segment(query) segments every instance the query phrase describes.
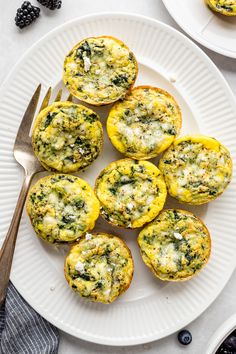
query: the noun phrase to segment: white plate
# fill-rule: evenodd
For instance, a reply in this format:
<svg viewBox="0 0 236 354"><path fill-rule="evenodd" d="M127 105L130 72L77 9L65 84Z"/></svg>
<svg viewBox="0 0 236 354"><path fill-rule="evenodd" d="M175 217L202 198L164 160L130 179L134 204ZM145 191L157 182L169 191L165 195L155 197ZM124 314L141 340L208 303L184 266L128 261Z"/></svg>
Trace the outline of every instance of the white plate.
<svg viewBox="0 0 236 354"><path fill-rule="evenodd" d="M211 231L213 243L212 256L209 264L200 275L188 282L175 284L156 280L142 262L136 242L135 232L116 229L99 220L97 227L118 234L126 240L132 251L135 262L135 273L131 287L121 298L111 305L105 305L86 302L69 289L63 275L64 252L42 242L36 237L24 212L19 233L11 278L20 293L40 314L61 329L73 335L93 342L114 345L129 345L147 342L163 337L174 332L187 324L201 314L212 302L223 288L235 267L236 255L235 231L236 227L235 207L236 191L234 180L222 197L207 206L192 209L204 220ZM13 159L12 148L16 132L26 105L36 86L41 82L45 90L51 84L56 90L61 84L62 65L64 57L72 46L82 38L95 35L113 35L125 41L134 52L139 62L140 71L137 83L155 85L170 91L178 100L183 112L183 133L192 133L201 132L218 138L228 146L234 156L236 148L235 113L235 100L227 84L215 66L199 48L183 35L164 24L144 17L124 14L101 14L76 19L54 30L31 48L13 70L1 89L0 114L0 180L1 196L0 201L1 219L0 228L2 240L6 232L22 179L22 170ZM111 161L122 157L111 145L106 137L105 146L103 152L96 162L84 173L79 174L93 185L95 178L101 169ZM97 108L104 122L108 108Z"/></svg>
<svg viewBox="0 0 236 354"><path fill-rule="evenodd" d="M236 58L236 17L227 17L216 13L210 10L203 0L162 0L170 14L179 25L185 31L194 39L206 47L216 52L232 58Z"/></svg>

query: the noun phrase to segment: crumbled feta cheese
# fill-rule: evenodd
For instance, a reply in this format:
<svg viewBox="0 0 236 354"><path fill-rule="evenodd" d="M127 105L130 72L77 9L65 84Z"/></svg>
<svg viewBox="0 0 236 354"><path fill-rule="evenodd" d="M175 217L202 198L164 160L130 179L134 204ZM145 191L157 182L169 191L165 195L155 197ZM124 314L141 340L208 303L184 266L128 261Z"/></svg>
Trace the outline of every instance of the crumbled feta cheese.
<svg viewBox="0 0 236 354"><path fill-rule="evenodd" d="M85 238L87 240L88 240L92 239L93 235L89 233L86 233Z"/></svg>
<svg viewBox="0 0 236 354"><path fill-rule="evenodd" d="M72 70L77 68L77 67L76 63L72 62L73 63L69 63L68 66L71 68L69 69L73 69Z"/></svg>
<svg viewBox="0 0 236 354"><path fill-rule="evenodd" d="M50 193L48 199L50 203L57 204L58 202L58 197L56 193Z"/></svg>
<svg viewBox="0 0 236 354"><path fill-rule="evenodd" d="M78 149L81 154L83 154L85 152L84 149L80 148Z"/></svg>
<svg viewBox="0 0 236 354"><path fill-rule="evenodd" d="M86 72L88 72L91 66L91 62L89 58L87 56L83 56L84 66L85 73Z"/></svg>
<svg viewBox="0 0 236 354"><path fill-rule="evenodd" d="M70 144L70 146L72 149L75 145L76 144Z"/></svg>
<svg viewBox="0 0 236 354"><path fill-rule="evenodd" d="M62 214L73 214L74 211L72 206L68 204L68 206L67 204L64 208L64 213Z"/></svg>
<svg viewBox="0 0 236 354"><path fill-rule="evenodd" d="M75 268L78 272L83 273L84 271L84 264L82 262L78 261L75 267Z"/></svg>
<svg viewBox="0 0 236 354"><path fill-rule="evenodd" d="M74 215L69 215L69 217L71 220L75 220L76 218L76 216Z"/></svg>
<svg viewBox="0 0 236 354"><path fill-rule="evenodd" d="M108 298L110 294L111 290L112 289L106 289L108 290L104 290L104 292L103 292L106 297Z"/></svg>
<svg viewBox="0 0 236 354"><path fill-rule="evenodd" d="M169 82L175 83L176 82L176 78L174 76L170 76L169 80L171 81Z"/></svg>
<svg viewBox="0 0 236 354"><path fill-rule="evenodd" d="M181 240L183 237L180 233L176 232L174 232L174 237L179 240Z"/></svg>
<svg viewBox="0 0 236 354"><path fill-rule="evenodd" d="M151 101L147 106L147 110L150 111L154 110L153 109L153 104Z"/></svg>
<svg viewBox="0 0 236 354"><path fill-rule="evenodd" d="M148 197L146 201L146 205L148 206L152 203L155 198L155 196L152 195L148 196Z"/></svg>
<svg viewBox="0 0 236 354"><path fill-rule="evenodd" d="M45 216L43 219L43 222L44 226L49 225L51 225L52 226L57 224L57 220L53 217L49 216Z"/></svg>
<svg viewBox="0 0 236 354"><path fill-rule="evenodd" d="M127 203L127 208L131 210L133 209L133 204L131 203Z"/></svg>
<svg viewBox="0 0 236 354"><path fill-rule="evenodd" d="M95 72L96 75L99 75L101 72L101 70L97 69Z"/></svg>

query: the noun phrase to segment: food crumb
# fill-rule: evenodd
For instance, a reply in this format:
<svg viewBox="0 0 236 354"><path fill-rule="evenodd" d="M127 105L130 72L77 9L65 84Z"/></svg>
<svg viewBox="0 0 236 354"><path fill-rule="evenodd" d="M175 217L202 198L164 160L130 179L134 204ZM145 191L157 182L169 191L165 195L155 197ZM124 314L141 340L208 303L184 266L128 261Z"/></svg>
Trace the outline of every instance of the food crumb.
<svg viewBox="0 0 236 354"><path fill-rule="evenodd" d="M169 78L170 82L175 83L176 82L176 78L174 76L170 76Z"/></svg>

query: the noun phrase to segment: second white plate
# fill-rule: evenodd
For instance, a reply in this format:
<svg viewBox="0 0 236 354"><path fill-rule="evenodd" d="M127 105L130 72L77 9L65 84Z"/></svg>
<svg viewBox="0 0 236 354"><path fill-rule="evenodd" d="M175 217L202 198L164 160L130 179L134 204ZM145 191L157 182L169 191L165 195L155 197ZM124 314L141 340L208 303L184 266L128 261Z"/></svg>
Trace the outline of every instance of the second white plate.
<svg viewBox="0 0 236 354"><path fill-rule="evenodd" d="M227 17L211 11L206 5L204 0L162 0L170 14L183 30L187 33L194 39L206 47L225 56L236 58L236 17Z"/></svg>
<svg viewBox="0 0 236 354"><path fill-rule="evenodd" d="M95 228L117 234L125 239L134 256L135 268L134 278L130 288L122 297L110 305L105 305L86 302L70 290L64 278L63 269L64 258L63 249L45 244L36 237L27 217L24 212L19 232L11 279L18 290L35 310L59 328L77 337L97 343L122 346L148 342L163 337L176 331L200 315L212 302L223 288L235 267L236 244L235 239L236 220L235 211L236 189L234 180L224 194L215 201L206 206L188 209L192 210L205 221L211 232L213 244L210 262L200 275L185 283L175 283L161 282L152 275L142 261L136 241L137 232L114 228L100 219ZM65 24L51 32L29 50L7 79L0 92L0 208L1 212L0 235L0 244L6 234L9 223L22 180L21 171L13 157L12 151L15 137L23 112L36 86L41 82L45 91L48 86L53 86L55 90L62 86L61 78L64 58L71 47L81 39L89 36L112 35L124 41L134 52L138 60L140 70L137 84L147 84L162 87L174 95L181 107L183 115L183 125L182 134L200 132L216 137L229 148L234 158L236 149L235 108L235 100L225 80L211 61L194 43L178 32L159 22L144 17L124 14L100 14L77 19ZM122 157L114 148L105 134L105 144L101 156L83 173L78 174L92 185L97 175L111 161ZM97 109L105 125L108 108L102 107ZM168 206L178 205L169 199Z"/></svg>

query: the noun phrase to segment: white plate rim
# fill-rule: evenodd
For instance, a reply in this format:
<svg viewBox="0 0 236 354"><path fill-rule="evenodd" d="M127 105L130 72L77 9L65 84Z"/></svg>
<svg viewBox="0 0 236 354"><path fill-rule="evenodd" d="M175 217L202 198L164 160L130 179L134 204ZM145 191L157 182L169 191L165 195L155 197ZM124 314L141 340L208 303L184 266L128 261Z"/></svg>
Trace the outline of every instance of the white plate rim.
<svg viewBox="0 0 236 354"><path fill-rule="evenodd" d="M83 20L106 16L122 17L135 18L139 20L149 21L160 25L174 32L181 37L187 42L194 47L195 50L202 55L202 59L214 70L221 79L230 98L232 103L236 104L236 100L227 82L222 74L216 66L204 52L201 48L200 48L181 32L162 22L146 16L136 14L132 14L124 12L110 12L106 11L87 15L72 19L57 27L46 34L27 50L17 63L13 67L4 80L0 88L0 95L2 95L4 88L16 69L18 65L20 65L31 51L41 44L47 37L51 36L59 30L76 22ZM60 329L78 338L99 344L118 346L128 346L147 343L167 336L174 333L194 320L204 312L208 308L221 292L231 276L236 267L236 263L232 261L232 266L227 278L225 278L224 284L205 305L198 309L197 313L193 315L192 314L177 326L171 327L158 337L154 335L147 338L136 339L131 339L123 344L119 342L117 343L109 339L100 338L98 337L94 338L83 333L79 334L69 330L69 326L59 323L47 312L39 306L32 302L32 299L25 294L24 295L25 300L39 313L47 320ZM21 293L21 291L17 286L17 290Z"/></svg>
<svg viewBox="0 0 236 354"><path fill-rule="evenodd" d="M203 38L196 33L195 32L191 32L185 24L179 21L178 20L176 16L174 10L173 12L171 6L168 5L168 0L162 0L162 1L165 6L167 10L170 15L179 26L192 38L199 43L205 47L217 53L227 57L234 58L235 60L236 56L236 52L234 53L230 52L232 51L225 50L219 47L212 44L208 41Z"/></svg>

